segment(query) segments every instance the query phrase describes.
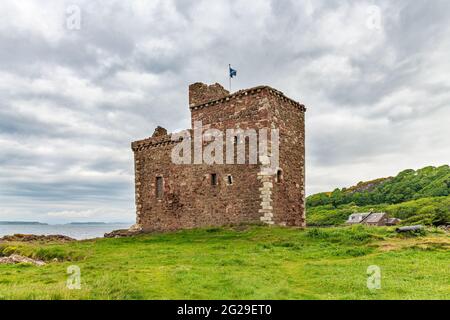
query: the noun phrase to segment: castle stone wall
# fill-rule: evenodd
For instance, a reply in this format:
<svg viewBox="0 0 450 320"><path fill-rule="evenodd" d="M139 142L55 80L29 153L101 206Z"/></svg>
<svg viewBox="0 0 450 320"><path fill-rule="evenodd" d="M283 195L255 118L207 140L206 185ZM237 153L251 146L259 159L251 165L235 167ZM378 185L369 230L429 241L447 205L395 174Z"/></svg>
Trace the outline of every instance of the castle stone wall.
<svg viewBox="0 0 450 320"><path fill-rule="evenodd" d="M135 170L137 223L144 231L166 231L197 227L216 226L246 222L262 222L270 224L305 226L304 199L304 106L286 97L280 92L269 87L260 87L239 91L231 95L219 85L208 86L197 83L189 87L189 98L192 122L201 121L205 130L213 128L225 132L226 129L247 129L280 128L280 163L279 168L282 172L282 179L278 182L276 171L269 171L264 163L248 164L248 154L246 164L173 164L171 158L171 152L177 142L173 141L163 128L158 129L153 137L131 143L135 158ZM158 191L158 177L162 178L162 196ZM212 184L212 173L217 176L217 185ZM238 144L245 141L240 140L233 142L234 147Z"/></svg>

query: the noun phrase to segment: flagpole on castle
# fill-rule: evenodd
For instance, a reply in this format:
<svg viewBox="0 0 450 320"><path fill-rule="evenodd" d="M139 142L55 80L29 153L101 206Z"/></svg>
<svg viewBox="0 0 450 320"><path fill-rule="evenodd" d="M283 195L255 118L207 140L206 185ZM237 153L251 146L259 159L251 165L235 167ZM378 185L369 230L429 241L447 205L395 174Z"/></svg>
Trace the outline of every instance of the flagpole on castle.
<svg viewBox="0 0 450 320"><path fill-rule="evenodd" d="M229 64L229 89L231 94L231 79L235 76L237 75L237 71L236 70L231 68L231 64Z"/></svg>
<svg viewBox="0 0 450 320"><path fill-rule="evenodd" d="M231 69L231 64L229 64L229 91L231 95L231 77L232 79L230 71Z"/></svg>

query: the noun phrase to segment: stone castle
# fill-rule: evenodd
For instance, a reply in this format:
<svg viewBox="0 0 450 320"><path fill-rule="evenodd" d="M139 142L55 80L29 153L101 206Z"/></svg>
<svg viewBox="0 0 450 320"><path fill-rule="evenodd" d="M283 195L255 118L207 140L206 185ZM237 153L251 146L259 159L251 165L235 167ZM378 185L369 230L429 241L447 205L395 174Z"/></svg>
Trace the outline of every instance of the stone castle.
<svg viewBox="0 0 450 320"><path fill-rule="evenodd" d="M135 228L146 232L155 231L168 231L189 228L245 223L262 223L305 227L305 106L287 97L283 93L268 86L260 86L239 91L231 94L219 84L209 85L196 83L189 86L189 106L191 114L192 130L195 122L202 121L202 130L213 129L224 130L232 128L260 130L264 128L277 129L279 134L278 155L278 167L268 171L267 164L260 159L256 163L212 164L174 164L171 157L174 147L182 139L174 139L164 128L158 127L152 137L131 143L135 161L135 194L137 213ZM234 146L248 141L237 135L233 142ZM203 140L202 145L208 144Z"/></svg>

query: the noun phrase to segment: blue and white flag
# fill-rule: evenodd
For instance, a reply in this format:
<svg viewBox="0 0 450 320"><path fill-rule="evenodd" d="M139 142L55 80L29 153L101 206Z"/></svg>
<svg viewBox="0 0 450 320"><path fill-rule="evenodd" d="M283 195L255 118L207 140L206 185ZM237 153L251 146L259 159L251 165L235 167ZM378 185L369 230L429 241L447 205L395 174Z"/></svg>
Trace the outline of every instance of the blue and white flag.
<svg viewBox="0 0 450 320"><path fill-rule="evenodd" d="M236 76L237 75L237 71L236 70L231 68L231 64L229 67L229 72L230 78L232 78Z"/></svg>

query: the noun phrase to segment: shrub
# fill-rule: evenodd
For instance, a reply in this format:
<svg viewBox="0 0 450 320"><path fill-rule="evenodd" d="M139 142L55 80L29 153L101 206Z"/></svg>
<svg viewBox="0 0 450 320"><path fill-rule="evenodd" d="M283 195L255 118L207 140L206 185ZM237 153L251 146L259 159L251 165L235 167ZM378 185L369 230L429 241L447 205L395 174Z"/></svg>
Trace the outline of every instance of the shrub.
<svg viewBox="0 0 450 320"><path fill-rule="evenodd" d="M13 246L7 246L3 247L0 247L0 256L9 256L18 252L20 250L17 247Z"/></svg>
<svg viewBox="0 0 450 320"><path fill-rule="evenodd" d="M311 228L313 229L308 229L306 235L307 237L317 239L324 239L329 238L329 234L322 229L316 228Z"/></svg>

